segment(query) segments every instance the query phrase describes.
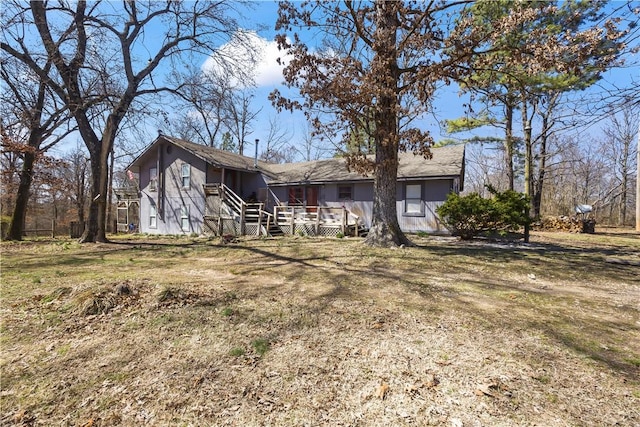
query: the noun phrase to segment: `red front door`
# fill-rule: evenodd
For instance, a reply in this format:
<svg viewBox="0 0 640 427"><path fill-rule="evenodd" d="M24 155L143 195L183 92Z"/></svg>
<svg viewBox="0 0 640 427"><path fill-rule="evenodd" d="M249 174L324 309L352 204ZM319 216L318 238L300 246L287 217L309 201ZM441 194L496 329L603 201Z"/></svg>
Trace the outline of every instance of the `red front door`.
<svg viewBox="0 0 640 427"><path fill-rule="evenodd" d="M317 211L318 201L318 187L307 187L305 188L306 196L306 201L307 211L311 212L315 212Z"/></svg>
<svg viewBox="0 0 640 427"><path fill-rule="evenodd" d="M289 206L306 206L308 212L315 212L318 204L318 187L306 186L308 187L289 187Z"/></svg>

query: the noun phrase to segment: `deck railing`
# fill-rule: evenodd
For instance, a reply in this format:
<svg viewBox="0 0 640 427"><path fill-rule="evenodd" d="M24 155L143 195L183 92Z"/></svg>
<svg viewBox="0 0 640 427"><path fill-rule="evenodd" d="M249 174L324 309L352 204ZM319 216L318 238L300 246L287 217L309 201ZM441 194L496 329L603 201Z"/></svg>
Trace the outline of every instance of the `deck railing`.
<svg viewBox="0 0 640 427"><path fill-rule="evenodd" d="M295 206L274 206L274 219L279 226L288 230L288 234L294 234L298 231L307 234L313 233L315 235L334 235L340 232L344 235L352 229L357 236L359 223L359 217L343 207L331 207L309 206L305 207Z"/></svg>
<svg viewBox="0 0 640 427"><path fill-rule="evenodd" d="M268 235L273 225L277 225L282 233L289 234L295 234L300 233L314 235L334 236L341 232L343 235L352 234L358 235L360 223L360 218L344 207L298 206L285 206L277 205L273 207L273 214L265 210L265 203L248 203L243 200L234 192L222 183L205 184L205 194L209 196L218 196L230 212L223 218L217 211L205 215L205 220L214 222L213 229L222 234L223 226L223 221L235 221L235 233L244 234ZM232 213L232 217L227 216Z"/></svg>

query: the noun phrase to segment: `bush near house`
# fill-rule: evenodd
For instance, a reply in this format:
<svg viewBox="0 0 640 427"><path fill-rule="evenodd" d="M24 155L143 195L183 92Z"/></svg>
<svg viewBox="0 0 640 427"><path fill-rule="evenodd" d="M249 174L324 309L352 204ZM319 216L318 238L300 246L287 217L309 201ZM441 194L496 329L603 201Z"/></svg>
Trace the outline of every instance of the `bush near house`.
<svg viewBox="0 0 640 427"><path fill-rule="evenodd" d="M494 197L487 199L476 193L462 196L451 192L444 204L437 208L437 212L453 235L458 236L464 240L470 240L482 233L493 232L513 232L531 222L528 212L529 208L529 198L523 194L509 190L500 193L491 187L487 187Z"/></svg>

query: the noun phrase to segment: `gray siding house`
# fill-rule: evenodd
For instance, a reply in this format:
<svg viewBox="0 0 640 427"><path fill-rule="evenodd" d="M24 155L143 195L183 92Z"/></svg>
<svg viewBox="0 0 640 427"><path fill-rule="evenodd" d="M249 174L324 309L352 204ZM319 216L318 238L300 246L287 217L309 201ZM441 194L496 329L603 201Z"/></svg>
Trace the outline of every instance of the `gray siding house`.
<svg viewBox="0 0 640 427"><path fill-rule="evenodd" d="M371 224L373 200L373 179L348 171L344 160L339 158L286 164L272 164L164 135L160 135L128 168L138 176L140 216L139 232L155 234L188 234L195 233L270 234L274 232L334 235L338 232L348 232L368 229ZM462 191L464 176L464 145L432 148L433 158L428 160L410 153L400 153L397 188L397 211L401 229L406 232L446 232L435 211L436 207L443 203L448 193Z"/></svg>

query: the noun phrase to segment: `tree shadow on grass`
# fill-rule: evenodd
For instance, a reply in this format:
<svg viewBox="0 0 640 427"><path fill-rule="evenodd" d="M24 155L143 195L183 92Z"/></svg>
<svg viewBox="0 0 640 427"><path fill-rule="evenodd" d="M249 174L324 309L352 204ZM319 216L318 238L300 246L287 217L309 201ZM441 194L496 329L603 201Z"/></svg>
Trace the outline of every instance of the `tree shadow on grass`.
<svg viewBox="0 0 640 427"><path fill-rule="evenodd" d="M539 274L553 270L555 278L551 280L561 288L564 278L570 278L577 287L581 279L593 275L615 281L628 282L637 278L631 266L613 266L602 261L604 251L596 248L589 250L578 250L551 244L541 244L534 248L504 248L431 244L411 250L372 250L368 264L340 262L340 258L329 254L301 257L273 253L265 248L243 247L239 249L279 262L273 271L277 273L277 266L292 264L300 266L299 278L303 277L308 269L323 268L323 281L331 284L330 291L308 301L305 310L318 316L337 299L359 298L357 287L345 285L369 277L381 286L394 283L406 290L421 295L426 306L434 312L445 312L454 308L477 319L493 319L495 325L511 325L515 328L541 333L563 346L598 362L634 381L640 381L639 370L636 362L640 355L628 354L616 349L615 335L623 334L633 339L640 331L631 321L604 319L584 308L594 304L596 312L600 303L606 315L615 315L604 302L591 300L589 296L560 292L555 294L532 289L507 277L497 276L492 268L486 273L478 272L477 267L487 263L520 263L524 274L533 271ZM438 273L445 280L438 286L419 279L420 273L411 268L424 265L425 257L434 258L440 263L447 263L448 258L455 259L448 268ZM476 292L496 304L514 305L511 296L516 297L521 313L511 316L508 310L499 315L469 301ZM584 283L596 292L609 293L606 284ZM618 312L624 311L633 318L638 309L628 305L616 308ZM440 307L442 300L432 298L439 293L446 294L447 308ZM581 312L570 310L573 303L579 303L583 308ZM464 292L457 287L456 280L472 290ZM334 271L318 262L336 266ZM256 288L254 298L260 298L260 290Z"/></svg>
<svg viewBox="0 0 640 427"><path fill-rule="evenodd" d="M336 253L324 239L262 241L257 244L216 244L209 241L135 242L113 242L91 252L47 255L46 260L37 254L29 255L25 266L36 269L53 265L64 267L85 267L99 265L103 257L112 255L166 257L161 268L184 262L193 250L215 258L217 250L232 254L231 265L238 269L238 276L247 274L246 282L254 282L246 291L246 298L260 299L266 294L279 295L278 285L260 285L259 276L248 277L250 273L275 275L292 282L314 280L327 284L325 291L299 302L299 309L311 316L321 316L336 301L362 301L364 286L383 287L398 286L400 290L418 296L421 304L436 314L456 310L478 319L492 319L493 324L540 332L562 346L599 362L635 381L640 380L637 367L638 354L627 355L615 350L611 338L618 334L634 339L640 332L633 322L614 321L590 315L588 311L574 312L568 302L576 300L583 306L607 304L569 293L548 294L501 275L501 268L520 274L553 275L552 281L560 287L566 279L574 283L582 280L595 291L607 293L606 283L587 282L590 276L625 283L638 282L636 267L605 263L605 257L627 253L626 248L581 248L544 243L529 246L450 242L427 242L408 249L376 249L351 243L352 247ZM512 316L508 313L488 312L481 299L488 301L488 306L513 305L510 295L515 295L521 313ZM294 318L287 322L274 325L274 337L301 326L300 319ZM637 315L637 307L618 307L632 317ZM540 305L532 296L540 298ZM168 254L169 249L177 252Z"/></svg>

